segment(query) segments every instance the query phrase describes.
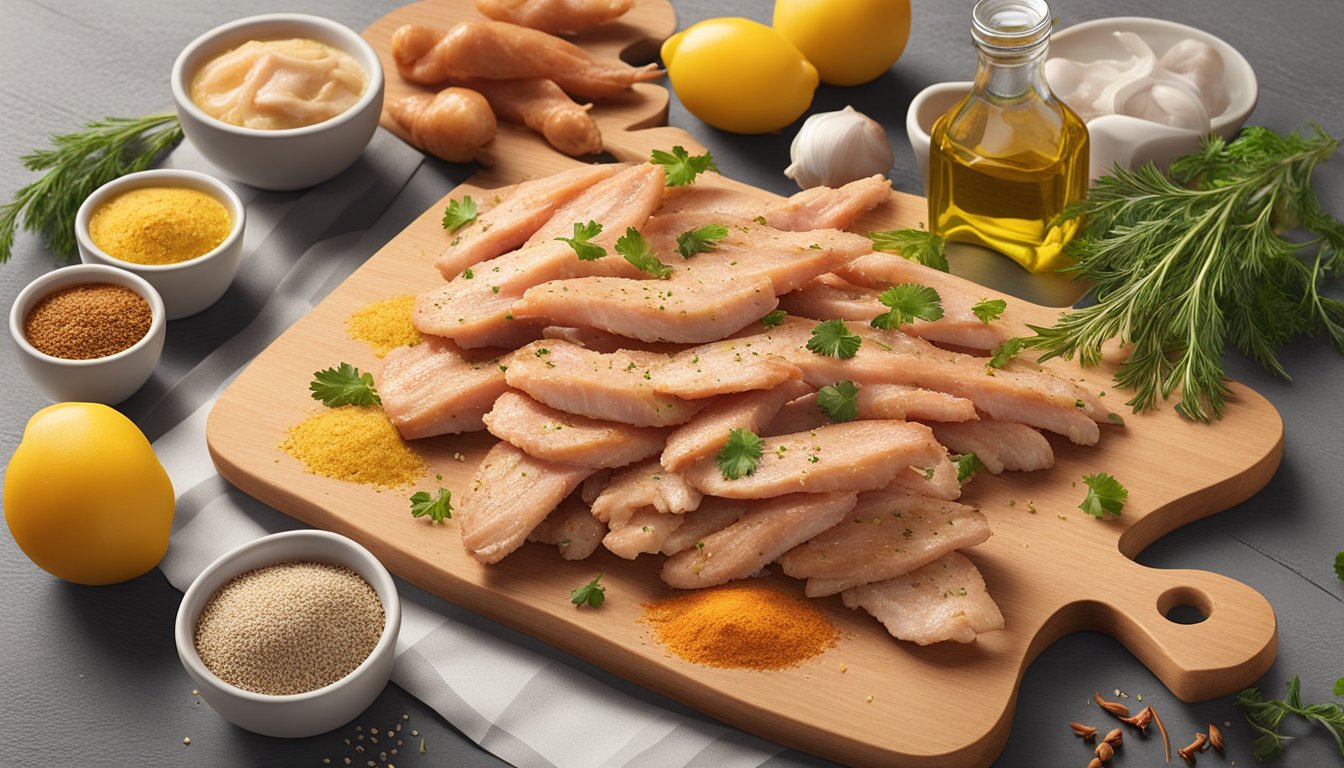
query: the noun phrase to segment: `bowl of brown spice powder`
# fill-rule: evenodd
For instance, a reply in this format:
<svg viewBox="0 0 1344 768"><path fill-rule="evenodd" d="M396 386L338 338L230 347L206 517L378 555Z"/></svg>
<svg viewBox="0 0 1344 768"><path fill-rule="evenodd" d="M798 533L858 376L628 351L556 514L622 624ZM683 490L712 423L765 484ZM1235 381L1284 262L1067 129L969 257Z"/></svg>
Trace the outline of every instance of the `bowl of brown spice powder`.
<svg viewBox="0 0 1344 768"><path fill-rule="evenodd" d="M179 657L204 700L224 718L247 730L271 736L299 739L333 730L355 718L377 698L390 677L401 620L400 601L391 575L369 551L344 536L320 530L295 530L263 537L229 551L207 567L185 593L176 618L175 639Z"/></svg>
<svg viewBox="0 0 1344 768"><path fill-rule="evenodd" d="M21 291L10 308L9 327L20 364L36 388L53 402L78 401L115 405L131 396L149 379L161 354L165 336L166 314L162 298L147 281L129 272L108 266L84 264L57 269L36 279Z"/></svg>
<svg viewBox="0 0 1344 768"><path fill-rule="evenodd" d="M81 258L85 263L104 264L133 272L152 284L163 298L167 319L174 320L201 312L216 302L228 290L240 266L246 211L238 195L226 184L206 174L182 170L161 169L133 173L108 182L87 197L76 214L75 233Z"/></svg>

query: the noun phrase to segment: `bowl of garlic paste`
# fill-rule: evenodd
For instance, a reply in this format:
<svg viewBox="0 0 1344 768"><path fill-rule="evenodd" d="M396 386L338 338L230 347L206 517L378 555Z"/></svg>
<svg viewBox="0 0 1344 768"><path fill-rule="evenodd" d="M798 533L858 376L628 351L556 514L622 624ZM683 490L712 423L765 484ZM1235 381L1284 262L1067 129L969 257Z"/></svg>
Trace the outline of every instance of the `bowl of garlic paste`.
<svg viewBox="0 0 1344 768"><path fill-rule="evenodd" d="M310 187L336 176L356 161L375 133L383 102L383 72L376 52L358 34L337 22L305 14L269 14L241 19L216 27L188 44L174 62L170 85L186 139L226 176L265 190L292 190Z"/></svg>

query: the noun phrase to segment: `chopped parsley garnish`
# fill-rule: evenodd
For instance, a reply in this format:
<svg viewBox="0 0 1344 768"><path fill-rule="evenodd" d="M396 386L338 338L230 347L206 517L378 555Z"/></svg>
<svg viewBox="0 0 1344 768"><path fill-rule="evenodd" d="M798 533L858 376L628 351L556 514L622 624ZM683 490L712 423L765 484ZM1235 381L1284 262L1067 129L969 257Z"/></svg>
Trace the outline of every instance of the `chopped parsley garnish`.
<svg viewBox="0 0 1344 768"><path fill-rule="evenodd" d="M822 322L815 326L805 347L817 354L845 359L852 358L857 352L862 342L861 337L850 332L842 320L836 319Z"/></svg>
<svg viewBox="0 0 1344 768"><path fill-rule="evenodd" d="M749 429L735 428L729 430L728 442L716 453L716 461L725 480L734 480L753 474L763 453L763 440Z"/></svg>
<svg viewBox="0 0 1344 768"><path fill-rule="evenodd" d="M1000 369L1017 356L1027 347L1026 339L1022 337L1014 337L1006 340L995 347L992 351L988 366L995 369Z"/></svg>
<svg viewBox="0 0 1344 768"><path fill-rule="evenodd" d="M1001 299L992 299L983 298L971 307L972 312L983 323L988 324L1001 317L1006 308L1006 301Z"/></svg>
<svg viewBox="0 0 1344 768"><path fill-rule="evenodd" d="M473 221L477 218L477 205L468 194L460 200L450 200L445 210L442 221L443 228L451 233L455 232Z"/></svg>
<svg viewBox="0 0 1344 768"><path fill-rule="evenodd" d="M599 572L594 579L584 585L572 590L570 600L574 605L579 606L586 604L592 608L598 608L604 603L606 587L599 584L603 574Z"/></svg>
<svg viewBox="0 0 1344 768"><path fill-rule="evenodd" d="M957 478L959 484L963 484L972 478L975 474L984 469L984 466L975 453L971 452L952 457L951 458L955 463L957 467Z"/></svg>
<svg viewBox="0 0 1344 768"><path fill-rule="evenodd" d="M1120 517L1128 495L1127 489L1112 476L1104 472L1083 476L1082 480L1089 489L1079 508L1086 513L1100 519L1110 516Z"/></svg>
<svg viewBox="0 0 1344 768"><path fill-rule="evenodd" d="M936 290L930 287L916 284L901 284L890 287L879 296L879 301L890 310L874 318L871 322L871 326L884 330L894 330L917 319L932 321L942 318L944 314L940 297Z"/></svg>
<svg viewBox="0 0 1344 768"><path fill-rule="evenodd" d="M775 309L763 316L760 321L765 328L770 328L775 327L781 324L787 316L787 311L780 309Z"/></svg>
<svg viewBox="0 0 1344 768"><path fill-rule="evenodd" d="M615 244L615 250L631 264L641 271L662 279L668 278L672 273L672 268L661 262L650 248L641 234L633 227L628 227L625 234L618 238Z"/></svg>
<svg viewBox="0 0 1344 768"><path fill-rule="evenodd" d="M695 229L686 231L677 236L678 251L684 259L688 259L696 254L714 250L717 246L717 242L729 236L727 226L720 224L709 224Z"/></svg>
<svg viewBox="0 0 1344 768"><path fill-rule="evenodd" d="M832 422L840 423L854 420L858 415L857 397L860 387L850 380L841 380L834 384L823 387L817 392L816 403L825 412Z"/></svg>
<svg viewBox="0 0 1344 768"><path fill-rule="evenodd" d="M906 228L900 229L868 233L875 250L896 253L906 258L932 268L945 272L949 272L949 265L945 254L946 242L942 237L921 229Z"/></svg>
<svg viewBox="0 0 1344 768"><path fill-rule="evenodd" d="M573 236L569 238L559 237L553 239L567 243L575 252L578 258L583 261L591 261L604 257L607 252L601 245L589 242L602 231L602 225L590 219L586 224L575 222L573 226Z"/></svg>
<svg viewBox="0 0 1344 768"><path fill-rule="evenodd" d="M467 267L462 274L462 277L469 280L474 278L474 273L471 267Z"/></svg>
<svg viewBox="0 0 1344 768"><path fill-rule="evenodd" d="M680 186L693 183L698 174L711 170L717 172L718 170L711 153L707 150L703 155L691 156L682 146L676 145L671 153L656 149L652 151L650 163L665 166L665 186Z"/></svg>
<svg viewBox="0 0 1344 768"><path fill-rule="evenodd" d="M417 518L428 516L434 522L443 522L446 518L452 518L451 491L440 487L432 497L430 493L423 491L419 491L410 496L411 512L412 516Z"/></svg>
<svg viewBox="0 0 1344 768"><path fill-rule="evenodd" d="M375 390L372 374L367 372L361 373L359 369L347 363L341 362L337 368L331 368L315 372L314 379L309 386L313 399L318 400L328 407L337 407L347 405L381 405L381 401Z"/></svg>

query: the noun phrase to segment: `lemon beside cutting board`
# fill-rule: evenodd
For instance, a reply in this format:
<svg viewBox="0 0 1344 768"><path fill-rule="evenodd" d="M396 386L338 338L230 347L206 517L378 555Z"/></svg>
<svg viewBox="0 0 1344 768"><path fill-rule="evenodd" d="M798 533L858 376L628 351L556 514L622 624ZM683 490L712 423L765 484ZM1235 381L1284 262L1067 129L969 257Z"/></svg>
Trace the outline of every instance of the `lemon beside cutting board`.
<svg viewBox="0 0 1344 768"><path fill-rule="evenodd" d="M909 0L776 0L773 15L772 27L793 43L816 68L822 82L832 85L849 86L865 83L879 77L896 62L905 48L910 31L911 13Z"/></svg>

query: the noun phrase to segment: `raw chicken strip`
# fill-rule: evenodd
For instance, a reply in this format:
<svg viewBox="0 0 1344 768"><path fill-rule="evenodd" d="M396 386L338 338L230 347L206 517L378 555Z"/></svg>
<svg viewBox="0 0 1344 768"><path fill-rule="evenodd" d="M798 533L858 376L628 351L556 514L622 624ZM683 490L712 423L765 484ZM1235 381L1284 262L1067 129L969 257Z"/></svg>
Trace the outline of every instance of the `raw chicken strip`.
<svg viewBox="0 0 1344 768"><path fill-rule="evenodd" d="M789 198L766 209L763 215L769 225L781 230L800 231L830 228L846 229L865 213L888 201L891 193L891 181L879 174L849 183L838 188L816 187L797 193Z"/></svg>
<svg viewBox="0 0 1344 768"><path fill-rule="evenodd" d="M754 473L731 480L724 478L714 458L704 458L685 473L686 480L705 494L732 498L768 498L796 492L823 493L834 491L863 491L887 486L898 472L913 466L923 467L936 465L946 452L933 438L932 431L923 425L893 420L874 420L828 425L812 431L764 439L763 453Z"/></svg>
<svg viewBox="0 0 1344 768"><path fill-rule="evenodd" d="M410 439L480 430L484 428L483 416L507 389L503 372L499 368L499 350L461 350L449 340L430 336L417 345L392 349L385 358L377 380L377 386L385 413L404 438Z"/></svg>
<svg viewBox="0 0 1344 768"><path fill-rule="evenodd" d="M550 78L572 96L590 100L616 96L635 83L655 79L665 73L654 64L634 68L620 61L599 62L580 47L545 32L496 21L467 20L458 23L448 30L418 25L405 25L394 32L391 43L392 54L401 75L409 81L426 85L471 78L508 79L539 77Z"/></svg>
<svg viewBox="0 0 1344 768"><path fill-rule="evenodd" d="M488 564L497 562L519 547L525 539L593 470L536 459L508 443L500 442L491 448L484 458L458 511L464 547L480 562Z"/></svg>
<svg viewBox="0 0 1344 768"><path fill-rule="evenodd" d="M900 487L919 495L944 500L955 500L961 496L961 485L957 478L957 466L946 455L933 467L919 468L913 467L903 472L898 472L892 482L892 487Z"/></svg>
<svg viewBox="0 0 1344 768"><path fill-rule="evenodd" d="M612 353L623 350L634 350L672 354L683 349L684 345L642 342L597 329L582 327L548 326L542 332L543 338L562 340L593 351L604 353Z"/></svg>
<svg viewBox="0 0 1344 768"><path fill-rule="evenodd" d="M988 421L957 423L930 423L936 439L950 450L959 453L974 453L989 472L999 474L1005 470L1030 471L1052 467L1054 459L1052 449L1047 439L1036 430L1023 424Z"/></svg>
<svg viewBox="0 0 1344 768"><path fill-rule="evenodd" d="M654 372L667 359L665 355L631 350L609 354L598 353L558 340L537 341L523 347L505 359L507 383L541 402L563 412L642 427L682 424L704 407L704 403L690 401L657 392L653 386Z"/></svg>
<svg viewBox="0 0 1344 768"><path fill-rule="evenodd" d="M475 0L475 6L480 13L496 21L506 22L554 34L578 33L613 20L628 12L635 0Z"/></svg>
<svg viewBox="0 0 1344 768"><path fill-rule="evenodd" d="M666 191L663 203L655 214L661 216L689 212L698 212L709 215L701 217L706 221L721 216L750 220L759 214L763 206L768 204L769 197L729 183L720 175L711 172L699 175L694 184L670 188Z"/></svg>
<svg viewBox="0 0 1344 768"><path fill-rule="evenodd" d="M683 472L696 462L717 452L727 440L729 429L743 428L758 432L771 421L784 403L811 391L811 387L799 380L789 380L772 389L751 391L716 398L703 410L668 436L661 457L661 465L670 472Z"/></svg>
<svg viewBox="0 0 1344 768"><path fill-rule="evenodd" d="M882 419L921 420L952 422L977 419L973 402L937 391L894 384L870 384L860 386L856 401L859 419ZM830 419L818 405L814 394L808 394L791 401L782 407L774 419L758 435L776 435L810 430L830 423Z"/></svg>
<svg viewBox="0 0 1344 768"><path fill-rule="evenodd" d="M644 508L634 512L624 526L612 529L603 539L602 545L621 558L633 560L641 553L657 553L666 541L683 523L683 516L661 514L650 508Z"/></svg>
<svg viewBox="0 0 1344 768"><path fill-rule="evenodd" d="M552 147L570 156L578 157L601 152L603 140L599 127L588 111L592 104L581 105L573 101L552 80L541 78L526 78L513 80L468 80L456 84L476 91L486 98L499 120L517 125L523 125L542 135Z"/></svg>
<svg viewBox="0 0 1344 768"><path fill-rule="evenodd" d="M951 640L963 643L973 642L977 634L1004 627L1003 615L988 593L982 576L971 561L961 554L953 552L907 575L845 591L841 598L849 608L862 608L882 622L894 637L924 645Z"/></svg>
<svg viewBox="0 0 1344 768"><path fill-rule="evenodd" d="M987 520L977 509L951 501L933 499L912 494L897 486L861 493L856 506L846 520L786 553L778 559L786 574L798 579L809 579L806 592L810 596L828 595L862 584L889 579L910 572L954 550L979 544L988 539L990 530Z"/></svg>
<svg viewBox="0 0 1344 768"><path fill-rule="evenodd" d="M753 500L737 500L710 496L703 498L698 507L679 516L684 522L663 543L661 552L666 555L672 555L694 547L708 535L725 528L738 520L757 503Z"/></svg>
<svg viewBox="0 0 1344 768"><path fill-rule="evenodd" d="M457 233L452 243L434 262L445 279L453 279L469 267L497 257L521 245L549 220L557 208L583 191L629 166L617 164L598 164L582 166L541 178L520 183L498 204L480 214L475 221Z"/></svg>
<svg viewBox="0 0 1344 768"><path fill-rule="evenodd" d="M664 361L652 378L655 391L692 400L739 392L773 388L788 380L801 378L801 369L784 357L753 349L751 342L726 346L702 345L677 353Z"/></svg>
<svg viewBox="0 0 1344 768"><path fill-rule="evenodd" d="M500 396L483 419L487 429L494 435L522 449L530 455L541 459L597 469L619 467L657 455L666 441L668 430L600 421L555 410L525 395L510 391Z"/></svg>
<svg viewBox="0 0 1344 768"><path fill-rule="evenodd" d="M563 559L570 560L582 560L590 556L597 548L607 532L606 526L592 516L588 507L576 493L572 493L527 535L527 541L556 545Z"/></svg>
<svg viewBox="0 0 1344 768"><path fill-rule="evenodd" d="M615 530L626 526L634 514L646 507L661 515L679 515L697 508L703 495L677 474L667 472L655 461L651 460L617 471L592 504L592 515Z"/></svg>
<svg viewBox="0 0 1344 768"><path fill-rule="evenodd" d="M526 246L553 242L556 237L572 237L574 223L582 224L592 220L602 225L602 232L590 241L607 249L607 256L586 263L573 257L578 264L576 270L565 276L610 275L627 276L636 278L647 277L614 252L614 243L630 227L643 228L654 210L661 204L665 187L665 173L663 166L646 163L631 167L615 177L589 188L554 211L549 220L528 239Z"/></svg>
<svg viewBox="0 0 1344 768"><path fill-rule="evenodd" d="M714 586L750 576L795 546L836 525L856 504L856 493L837 492L824 494L794 494L756 502L742 518L724 529L706 536L701 547L686 550L669 558L664 564L661 573L663 580L673 588L690 589Z"/></svg>

